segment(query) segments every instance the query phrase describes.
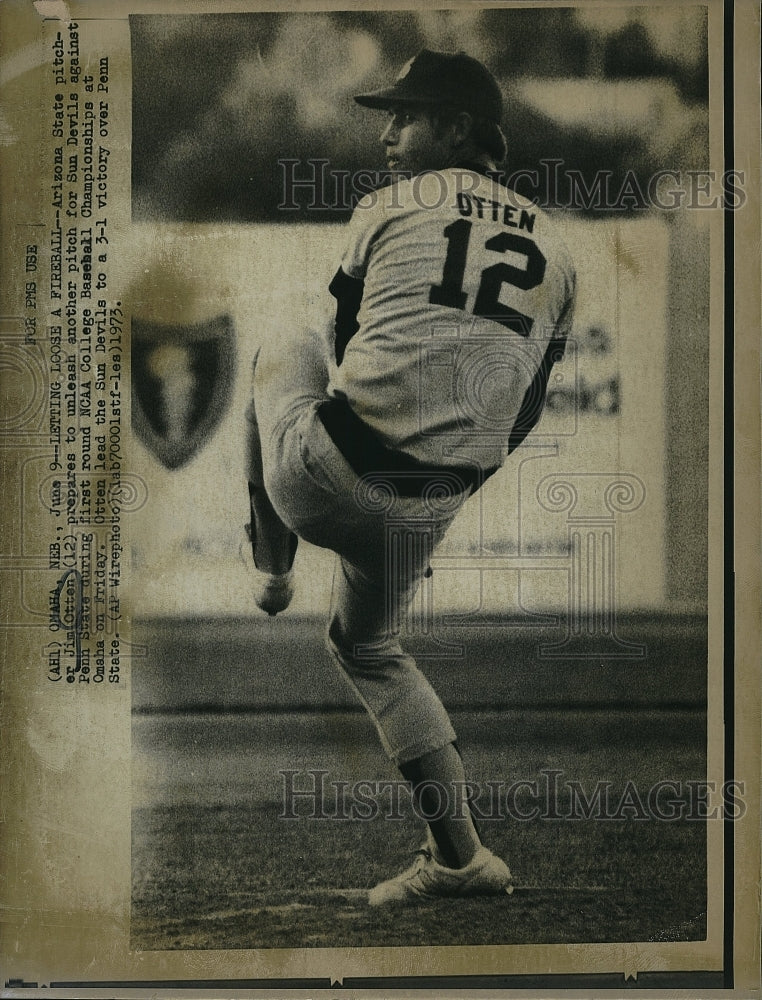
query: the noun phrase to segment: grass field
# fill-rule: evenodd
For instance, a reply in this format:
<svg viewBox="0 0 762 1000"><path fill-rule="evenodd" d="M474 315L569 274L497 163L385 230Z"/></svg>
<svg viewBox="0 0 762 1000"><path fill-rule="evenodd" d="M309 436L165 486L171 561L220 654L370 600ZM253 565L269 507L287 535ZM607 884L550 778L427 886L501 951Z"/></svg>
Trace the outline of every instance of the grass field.
<svg viewBox="0 0 762 1000"><path fill-rule="evenodd" d="M134 765L132 948L144 950L242 948L697 940L705 937L706 887L706 825L699 821L658 822L654 819L483 820L483 838L512 867L517 889L507 898L430 903L391 912L370 910L364 899L369 886L407 865L422 836L423 826L411 813L403 821L380 817L370 821L312 818L298 806L299 819L282 819L283 769L325 768L330 781L397 777L378 749L374 732L362 714L340 711L323 714L312 712L204 712L176 714L157 712L136 715L133 730ZM453 715L471 776L496 781L531 780L552 767L591 790L599 780L609 780L614 803L631 780L643 793L658 780L702 780L705 775L705 714L701 709L644 707L636 709L533 709L494 712L459 710ZM568 813L562 785L557 811ZM325 811L337 808L331 791Z"/></svg>

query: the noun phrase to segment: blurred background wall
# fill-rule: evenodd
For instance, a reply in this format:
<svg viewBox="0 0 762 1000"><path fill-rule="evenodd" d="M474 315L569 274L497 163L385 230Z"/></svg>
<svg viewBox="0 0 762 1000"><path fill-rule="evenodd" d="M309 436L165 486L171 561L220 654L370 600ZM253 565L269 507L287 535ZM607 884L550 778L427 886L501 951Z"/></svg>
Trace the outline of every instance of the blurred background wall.
<svg viewBox="0 0 762 1000"><path fill-rule="evenodd" d="M325 158L333 169L355 171L381 165L378 138L382 119L353 104L352 94L386 84L421 47L465 51L485 62L501 82L505 97L504 128L509 146L508 171L532 170L542 158L559 158L591 179L597 170L610 170L617 190L629 168L646 178L659 168L700 169L707 167L707 90L706 7L665 5L607 8L589 5L583 9L516 9L163 16L133 16L133 218L209 221L283 221L280 157ZM305 208L289 217L336 218L336 210L309 211ZM545 203L549 192L541 184L538 197Z"/></svg>
<svg viewBox="0 0 762 1000"><path fill-rule="evenodd" d="M706 211L657 209L638 198L658 169L686 173L708 168L706 12L703 7L614 8L177 16L133 16L133 220L127 297L133 324L133 422L140 424L134 467L151 484L144 507L135 514L133 603L137 614L247 613L243 578L235 562L238 532L246 516L241 454L241 415L247 397L249 360L262 337L277 337L283 324L311 325L332 304L324 292L339 258L350 203L335 186L325 207L311 209L303 191L292 210L283 211L283 158L299 161L297 176L307 176L307 159L325 159L332 174L380 168L382 118L357 107L351 95L384 84L420 48L463 49L488 63L505 91L506 172L531 171L515 187L557 212L579 271L580 302L569 359L559 371L539 433L460 521L443 553L454 561L438 575L438 599L447 606L505 611L506 596L518 611L565 606L568 590L567 520L536 503L538 485L549 472L626 472L640 479L647 490L643 505L619 520L618 598L623 607L701 610L706 600L709 249ZM325 583L302 591L296 611L323 613L331 559L304 545L299 556L305 576ZM567 172L576 171L589 188L604 170L612 197L583 207L572 204ZM187 439L185 453L157 453L163 410L174 407L174 436ZM505 560L487 573L475 568L484 555ZM511 568L519 554L536 560L531 572ZM217 402L214 414L195 405L202 397ZM629 180L632 197L615 199Z"/></svg>

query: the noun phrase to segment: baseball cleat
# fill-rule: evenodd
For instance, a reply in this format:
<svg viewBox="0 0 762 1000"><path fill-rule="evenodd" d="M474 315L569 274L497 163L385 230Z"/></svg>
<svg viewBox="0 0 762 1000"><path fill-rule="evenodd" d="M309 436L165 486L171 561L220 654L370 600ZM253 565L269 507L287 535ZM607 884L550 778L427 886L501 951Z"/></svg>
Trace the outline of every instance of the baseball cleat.
<svg viewBox="0 0 762 1000"><path fill-rule="evenodd" d="M291 602L294 592L294 575L293 568L282 574L273 574L261 571L254 564L250 540L247 533L240 543L239 554L248 574L253 598L258 607L269 615L273 616L285 610Z"/></svg>
<svg viewBox="0 0 762 1000"><path fill-rule="evenodd" d="M420 849L412 866L394 878L380 883L370 890L368 900L370 906L399 905L441 898L484 896L509 894L513 892L512 877L508 866L485 847L481 845L470 863L462 869L449 868L437 863L428 847Z"/></svg>

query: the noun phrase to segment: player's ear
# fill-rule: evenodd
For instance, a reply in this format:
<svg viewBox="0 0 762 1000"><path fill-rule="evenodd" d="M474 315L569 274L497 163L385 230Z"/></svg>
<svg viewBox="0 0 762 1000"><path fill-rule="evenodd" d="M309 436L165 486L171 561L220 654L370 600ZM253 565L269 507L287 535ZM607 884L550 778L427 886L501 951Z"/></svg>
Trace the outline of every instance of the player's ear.
<svg viewBox="0 0 762 1000"><path fill-rule="evenodd" d="M472 134L474 120L472 115L465 111L458 111L453 117L451 121L450 126L453 144L456 148L463 145Z"/></svg>

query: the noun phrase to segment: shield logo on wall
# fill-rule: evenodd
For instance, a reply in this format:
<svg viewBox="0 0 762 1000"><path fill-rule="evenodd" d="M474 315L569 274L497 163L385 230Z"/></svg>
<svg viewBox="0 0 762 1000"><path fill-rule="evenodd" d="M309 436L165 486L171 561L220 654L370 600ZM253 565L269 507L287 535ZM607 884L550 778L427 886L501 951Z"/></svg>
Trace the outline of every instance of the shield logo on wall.
<svg viewBox="0 0 762 1000"><path fill-rule="evenodd" d="M164 325L133 317L131 346L132 427L141 442L169 469L179 468L186 463L208 443L227 408L232 394L236 365L235 339L232 321L228 315L220 315L207 321L192 325Z"/></svg>

